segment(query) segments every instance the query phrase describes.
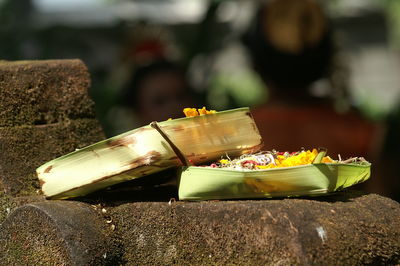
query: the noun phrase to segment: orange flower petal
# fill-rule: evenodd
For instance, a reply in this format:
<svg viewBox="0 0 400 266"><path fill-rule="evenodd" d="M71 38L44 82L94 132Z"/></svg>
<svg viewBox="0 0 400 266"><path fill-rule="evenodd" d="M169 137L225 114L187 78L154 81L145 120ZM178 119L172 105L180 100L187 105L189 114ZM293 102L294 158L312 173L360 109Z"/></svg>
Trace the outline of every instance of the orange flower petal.
<svg viewBox="0 0 400 266"><path fill-rule="evenodd" d="M185 108L184 107L183 112L187 118L188 117L198 116L199 114L196 109L197 108Z"/></svg>

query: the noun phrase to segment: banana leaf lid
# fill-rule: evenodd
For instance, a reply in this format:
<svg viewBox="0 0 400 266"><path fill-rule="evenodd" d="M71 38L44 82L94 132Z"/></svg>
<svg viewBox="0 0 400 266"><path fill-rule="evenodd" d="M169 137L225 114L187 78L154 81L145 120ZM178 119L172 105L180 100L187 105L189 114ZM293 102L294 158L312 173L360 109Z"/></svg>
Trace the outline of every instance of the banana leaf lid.
<svg viewBox="0 0 400 266"><path fill-rule="evenodd" d="M262 140L256 125L248 108L240 108L204 115L175 119L151 124L99 142L46 163L36 170L43 194L48 198L59 199L83 196L94 191L119 183L161 171L169 168L182 166L182 158L178 158L179 153L175 149L179 147L181 154L193 163L198 164L217 159L226 153L235 156L248 152L260 150L262 144Z"/></svg>

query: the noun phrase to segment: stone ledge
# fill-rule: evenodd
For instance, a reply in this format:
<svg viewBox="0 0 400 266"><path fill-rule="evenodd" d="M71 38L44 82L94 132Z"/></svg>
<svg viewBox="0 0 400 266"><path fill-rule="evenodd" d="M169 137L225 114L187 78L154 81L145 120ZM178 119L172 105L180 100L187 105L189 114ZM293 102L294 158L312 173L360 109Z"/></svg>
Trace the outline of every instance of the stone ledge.
<svg viewBox="0 0 400 266"><path fill-rule="evenodd" d="M67 201L48 201L26 205L13 211L0 227L0 260L12 263L17 262L22 247L26 246L24 262L41 264L50 262L77 265L95 260L96 265L104 265L110 262L125 265L265 265L273 264L286 265L362 265L366 264L383 265L396 265L400 263L400 204L391 200L374 194L364 195L343 192L335 196L321 198L230 201L186 202L139 202L125 203L118 206L95 206L86 203ZM22 235L14 234L21 229ZM94 213L94 206L98 213Z"/></svg>
<svg viewBox="0 0 400 266"><path fill-rule="evenodd" d="M0 187L2 187L7 195L16 196L37 195L36 190L39 189L38 181L35 170L39 166L48 161L73 151L77 148L81 148L103 139L104 137L101 127L96 119L76 119L54 124L35 126L0 127Z"/></svg>
<svg viewBox="0 0 400 266"><path fill-rule="evenodd" d="M340 198L329 202L316 199L297 199L246 201L231 201L209 202L135 203L125 204L111 210L110 214L115 224L117 233L123 247L123 260L128 266L135 263L153 265L222 265L226 264L253 265L277 264L282 265L325 265L396 264L400 263L400 205L392 200L376 195L354 197L343 193Z"/></svg>
<svg viewBox="0 0 400 266"><path fill-rule="evenodd" d="M48 124L58 122L67 118L71 119L82 118L95 118L94 105L93 101L89 97L87 92L90 85L90 77L87 69L81 60L43 60L41 61L16 61L12 62L0 61L0 127L22 125L37 125Z"/></svg>

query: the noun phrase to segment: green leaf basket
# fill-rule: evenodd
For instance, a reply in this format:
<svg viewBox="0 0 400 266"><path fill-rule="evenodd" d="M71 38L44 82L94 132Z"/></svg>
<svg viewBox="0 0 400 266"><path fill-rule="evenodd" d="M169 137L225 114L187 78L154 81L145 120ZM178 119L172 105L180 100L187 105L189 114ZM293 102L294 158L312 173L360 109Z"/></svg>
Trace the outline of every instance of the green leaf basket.
<svg viewBox="0 0 400 266"><path fill-rule="evenodd" d="M286 197L322 195L340 190L366 180L370 177L371 163L356 164L332 163L320 163L300 166L262 170L250 170L244 171L215 168L190 166L182 168L180 174L178 182L179 186L179 200L208 200L229 199Z"/></svg>

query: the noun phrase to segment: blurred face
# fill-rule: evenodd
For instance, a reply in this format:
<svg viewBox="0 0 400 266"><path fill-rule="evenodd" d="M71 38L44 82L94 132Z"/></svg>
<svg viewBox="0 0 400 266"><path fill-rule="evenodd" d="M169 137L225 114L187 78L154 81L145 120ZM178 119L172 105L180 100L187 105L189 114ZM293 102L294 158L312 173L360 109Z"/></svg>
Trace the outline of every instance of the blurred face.
<svg viewBox="0 0 400 266"><path fill-rule="evenodd" d="M171 118L178 118L183 116L182 108L188 107L192 104L188 95L188 89L184 78L177 72L170 70L165 70L163 71L159 71L147 76L141 81L138 96L138 109L140 117L142 117L143 123L149 123L153 121L162 121Z"/></svg>

